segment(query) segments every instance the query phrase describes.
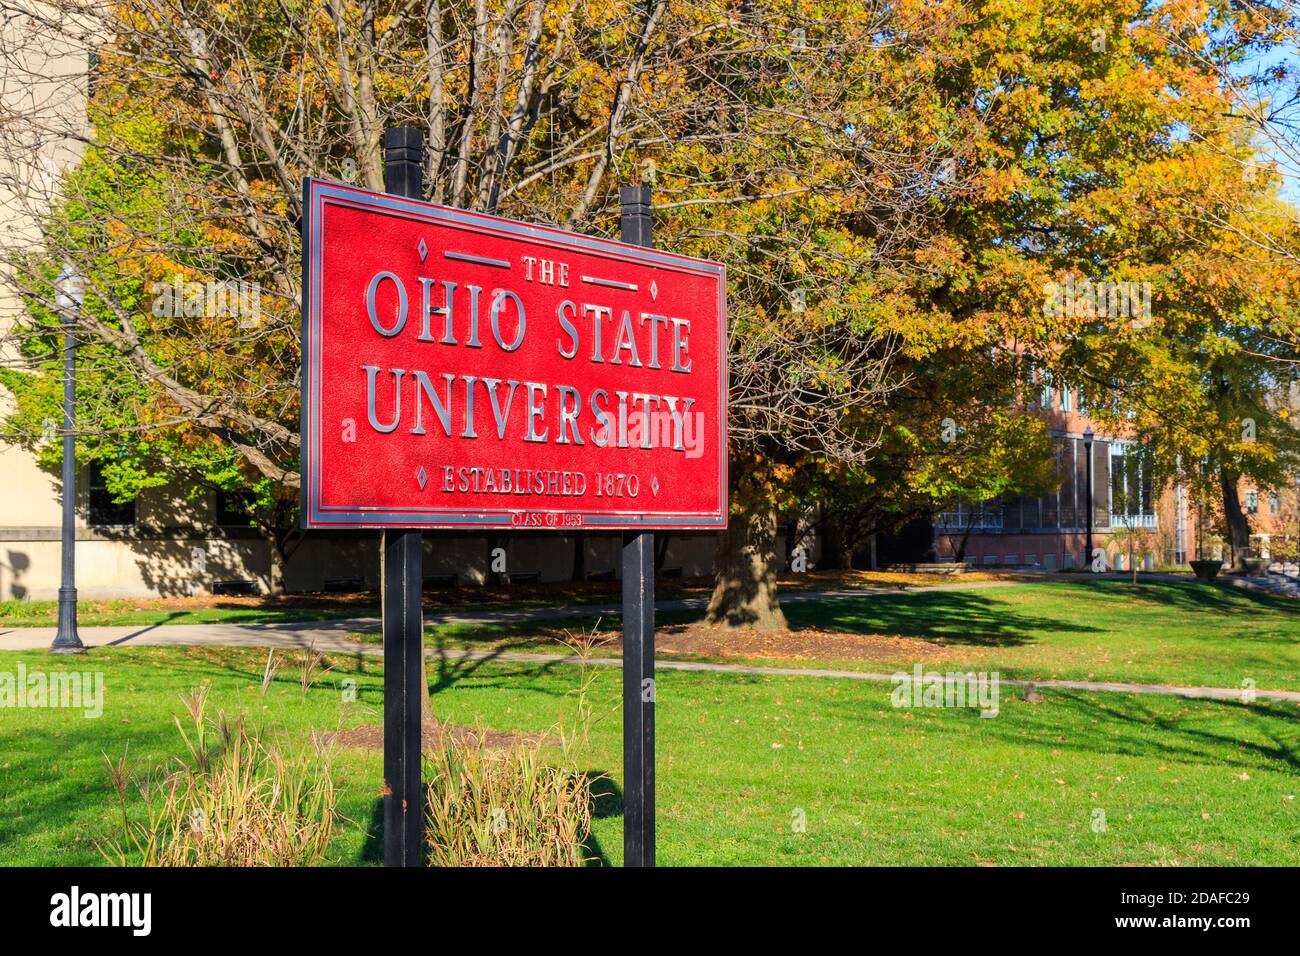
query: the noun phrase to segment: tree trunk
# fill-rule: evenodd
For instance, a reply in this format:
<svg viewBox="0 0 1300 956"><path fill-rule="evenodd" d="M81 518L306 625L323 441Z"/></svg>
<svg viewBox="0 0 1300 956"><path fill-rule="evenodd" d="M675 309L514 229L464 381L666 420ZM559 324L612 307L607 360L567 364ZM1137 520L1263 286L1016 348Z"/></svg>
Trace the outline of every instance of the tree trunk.
<svg viewBox="0 0 1300 956"><path fill-rule="evenodd" d="M270 557L269 588L268 593L273 596L278 596L284 593L284 583L286 559L283 542L278 535L272 534L267 537Z"/></svg>
<svg viewBox="0 0 1300 956"><path fill-rule="evenodd" d="M655 574L661 574L667 557L669 543L671 539L671 531L666 530L656 531L655 544L656 551L655 558Z"/></svg>
<svg viewBox="0 0 1300 956"><path fill-rule="evenodd" d="M1232 550L1232 571L1244 571L1243 560L1246 556L1250 546L1250 529L1248 520L1242 508L1238 491L1239 475L1231 472L1225 468L1220 468L1220 475L1225 521L1229 543Z"/></svg>
<svg viewBox="0 0 1300 956"><path fill-rule="evenodd" d="M822 538L822 568L827 569L835 569L843 564L843 551L839 529L836 523L827 519L823 521L821 530Z"/></svg>
<svg viewBox="0 0 1300 956"><path fill-rule="evenodd" d="M777 564L776 543L778 522L776 508L763 504L747 509L739 515L733 515L727 530L719 538L717 557L717 581L705 616L709 623L768 631L784 629L787 623L778 601L776 579Z"/></svg>
<svg viewBox="0 0 1300 956"><path fill-rule="evenodd" d="M955 563L962 564L965 560L966 552L968 544L973 528L973 522L968 524L963 533L957 550L955 556Z"/></svg>

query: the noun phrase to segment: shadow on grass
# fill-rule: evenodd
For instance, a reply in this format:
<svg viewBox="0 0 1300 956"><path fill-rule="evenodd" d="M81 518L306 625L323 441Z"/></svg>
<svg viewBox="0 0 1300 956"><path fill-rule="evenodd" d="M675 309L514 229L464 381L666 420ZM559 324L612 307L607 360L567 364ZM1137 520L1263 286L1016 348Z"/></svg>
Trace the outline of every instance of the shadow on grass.
<svg viewBox="0 0 1300 956"><path fill-rule="evenodd" d="M372 802L370 818L360 856L362 863L373 865L382 865L384 861L383 837L384 833L384 809L382 797L377 797Z"/></svg>
<svg viewBox="0 0 1300 956"><path fill-rule="evenodd" d="M1105 579L1082 577L1078 580L1056 585L1063 592L1073 591L1085 596L1102 596L1114 600L1145 603L1179 611L1248 614L1264 611L1288 615L1300 615L1300 601L1277 594L1249 590L1220 582L1209 584L1197 581L1147 580L1140 578L1136 586L1129 580Z"/></svg>
<svg viewBox="0 0 1300 956"><path fill-rule="evenodd" d="M199 685L206 679L241 678L260 688L270 647L231 648L214 645L127 648L122 651L147 657L151 674L157 676L171 674L184 676L174 684L176 707L180 708L180 695ZM309 693L340 692L343 679L350 676L369 678L374 680L356 682L356 702L381 707L383 698L382 675L382 659L357 650L352 653L329 652L324 655L330 666L318 670L313 676ZM274 648L276 668L270 687L300 690L302 665L307 649ZM112 660L120 653L92 647L80 660L94 661L101 653L105 660Z"/></svg>
<svg viewBox="0 0 1300 956"><path fill-rule="evenodd" d="M483 687L500 687L511 686L520 678L536 678L557 673L566 675L566 687L558 691L550 687L542 686L531 687L534 691L556 697L564 697L579 681L574 663L558 660L531 663L501 660L501 655L517 647L518 643L504 642L478 652L472 657L458 655L459 647L450 646L444 635L437 631L426 637L426 646L437 652L425 660L430 682L430 694L434 695L463 681L478 677ZM570 654L568 648L557 638L554 653ZM490 678L479 673L487 665L495 665ZM500 668L505 664L514 665L507 671Z"/></svg>
<svg viewBox="0 0 1300 956"><path fill-rule="evenodd" d="M819 603L792 603L784 609L792 626L810 626L828 630L854 633L895 635L928 639L942 638L946 643L987 647L1006 647L1037 643L1031 632L1095 633L1100 630L1067 618L1030 613L980 591L957 591L953 590L844 599Z"/></svg>
<svg viewBox="0 0 1300 956"><path fill-rule="evenodd" d="M1249 704L1232 701L1214 701L1211 709L1170 707L1170 700L1127 695L1048 690L1039 715L1029 719L1029 728L1024 718L998 726L999 718L988 722L990 729L1021 746L1218 765L1300 772L1300 714L1289 705L1258 702ZM1074 726L1103 726L1106 731L1061 737L1062 715L1068 713ZM1039 732L1026 735L1027 729Z"/></svg>
<svg viewBox="0 0 1300 956"><path fill-rule="evenodd" d="M624 816L624 799L622 790L606 771L588 770L585 775L591 783L593 800L592 813L593 820ZM593 831L588 836L584 844L589 866L599 866L610 867L612 863Z"/></svg>

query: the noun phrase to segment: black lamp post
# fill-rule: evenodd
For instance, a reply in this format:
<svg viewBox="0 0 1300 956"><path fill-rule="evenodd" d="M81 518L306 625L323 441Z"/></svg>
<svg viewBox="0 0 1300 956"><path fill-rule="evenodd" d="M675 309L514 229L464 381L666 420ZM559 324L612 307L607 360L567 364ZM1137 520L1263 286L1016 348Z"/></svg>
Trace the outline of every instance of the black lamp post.
<svg viewBox="0 0 1300 956"><path fill-rule="evenodd" d="M48 651L58 654L73 654L85 652L85 648L77 632L75 573L75 505L76 501L74 420L75 416L75 319L84 299L84 280L70 263L66 263L56 282L56 306L65 319L64 365L64 427L62 473L62 575L58 598L58 623L56 636Z"/></svg>
<svg viewBox="0 0 1300 956"><path fill-rule="evenodd" d="M1085 478L1086 514L1086 526L1085 565L1089 565L1092 560L1093 498L1093 469L1092 446L1094 433L1090 425L1083 432L1083 441L1086 459Z"/></svg>

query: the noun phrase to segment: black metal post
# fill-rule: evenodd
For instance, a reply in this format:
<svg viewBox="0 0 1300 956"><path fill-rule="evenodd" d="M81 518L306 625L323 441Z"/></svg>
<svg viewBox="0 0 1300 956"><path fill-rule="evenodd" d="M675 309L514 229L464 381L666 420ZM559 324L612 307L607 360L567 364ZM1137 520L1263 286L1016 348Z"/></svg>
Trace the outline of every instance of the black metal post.
<svg viewBox="0 0 1300 956"><path fill-rule="evenodd" d="M1085 479L1086 493L1086 540L1085 563L1089 568L1093 559L1093 544L1092 540L1094 516L1093 511L1093 492L1092 488L1093 478L1092 433L1089 428L1084 435L1084 443L1086 459Z"/></svg>
<svg viewBox="0 0 1300 956"><path fill-rule="evenodd" d="M76 654L86 651L77 630L77 594L75 584L75 507L76 503L75 416L76 371L75 362L76 346L74 328L74 309L80 308L80 289L73 291L59 290L58 299L66 314L64 357L64 394L62 484L61 583L58 593L58 619L56 635L48 651L59 654ZM72 284L80 281L66 269L59 281Z"/></svg>
<svg viewBox="0 0 1300 956"><path fill-rule="evenodd" d="M1197 507L1198 517L1196 533L1196 552L1197 560L1203 560L1203 551L1202 546L1204 522L1204 502L1202 494L1198 488L1198 503Z"/></svg>
<svg viewBox="0 0 1300 956"><path fill-rule="evenodd" d="M422 537L420 531L398 530L382 532L382 601L384 676L384 857L385 866L420 866L422 862L423 802L421 774L422 697L428 690L422 684Z"/></svg>
<svg viewBox="0 0 1300 956"><path fill-rule="evenodd" d="M654 532L625 532L622 551L624 818L624 865L630 867L653 866L655 862L655 778L654 581ZM622 241L631 244L651 246L651 193L649 185L620 188Z"/></svg>
<svg viewBox="0 0 1300 956"><path fill-rule="evenodd" d="M1205 493L1207 473L1207 462L1203 457L1199 464L1199 468L1201 480L1198 484L1197 492L1198 498L1197 508L1198 516L1196 535L1196 544L1197 560L1204 560L1203 545Z"/></svg>
<svg viewBox="0 0 1300 956"><path fill-rule="evenodd" d="M381 543L382 573L382 612L384 679L384 859L386 866L418 866L422 865L423 791L421 778L422 706L428 688L423 684L422 585L422 533L417 530L384 530ZM385 129L385 186L388 193L419 199L422 191L423 133L417 128Z"/></svg>

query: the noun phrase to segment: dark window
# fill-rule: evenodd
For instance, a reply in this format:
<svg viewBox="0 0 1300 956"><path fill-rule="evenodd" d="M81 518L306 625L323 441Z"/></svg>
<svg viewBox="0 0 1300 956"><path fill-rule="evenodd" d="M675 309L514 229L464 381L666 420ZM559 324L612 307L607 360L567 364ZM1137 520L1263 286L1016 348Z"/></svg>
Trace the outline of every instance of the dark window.
<svg viewBox="0 0 1300 956"><path fill-rule="evenodd" d="M1254 515L1258 514L1258 509L1259 505L1258 498L1258 491L1247 491L1246 498L1246 513L1250 515Z"/></svg>
<svg viewBox="0 0 1300 956"><path fill-rule="evenodd" d="M102 465L98 462L92 462L89 469L89 524L94 527L119 526L134 526L136 519L135 501L116 502L106 486Z"/></svg>
<svg viewBox="0 0 1300 956"><path fill-rule="evenodd" d="M1271 492L1269 495L1269 510L1271 515L1278 515L1280 512L1280 500L1278 492Z"/></svg>
<svg viewBox="0 0 1300 956"><path fill-rule="evenodd" d="M1153 491L1150 474L1149 450L1133 445L1117 445L1112 446L1110 460L1111 514L1132 517L1153 517Z"/></svg>
<svg viewBox="0 0 1300 956"><path fill-rule="evenodd" d="M1078 441L1067 437L1059 440L1058 455L1058 474L1061 480L1061 486L1059 492L1059 520L1062 527L1077 527L1082 523L1077 514L1077 494L1075 484L1075 476L1077 472L1076 456Z"/></svg>
<svg viewBox="0 0 1300 956"><path fill-rule="evenodd" d="M234 526L247 527L251 524L250 515L250 510L255 500L254 493L246 491L233 492L223 491L218 491L216 495L216 523L220 526Z"/></svg>
<svg viewBox="0 0 1300 956"><path fill-rule="evenodd" d="M1111 465L1110 446L1106 441L1093 440L1093 504L1094 514L1093 521L1094 527L1106 528L1110 526L1110 518L1111 512L1108 506L1108 488L1110 484Z"/></svg>

